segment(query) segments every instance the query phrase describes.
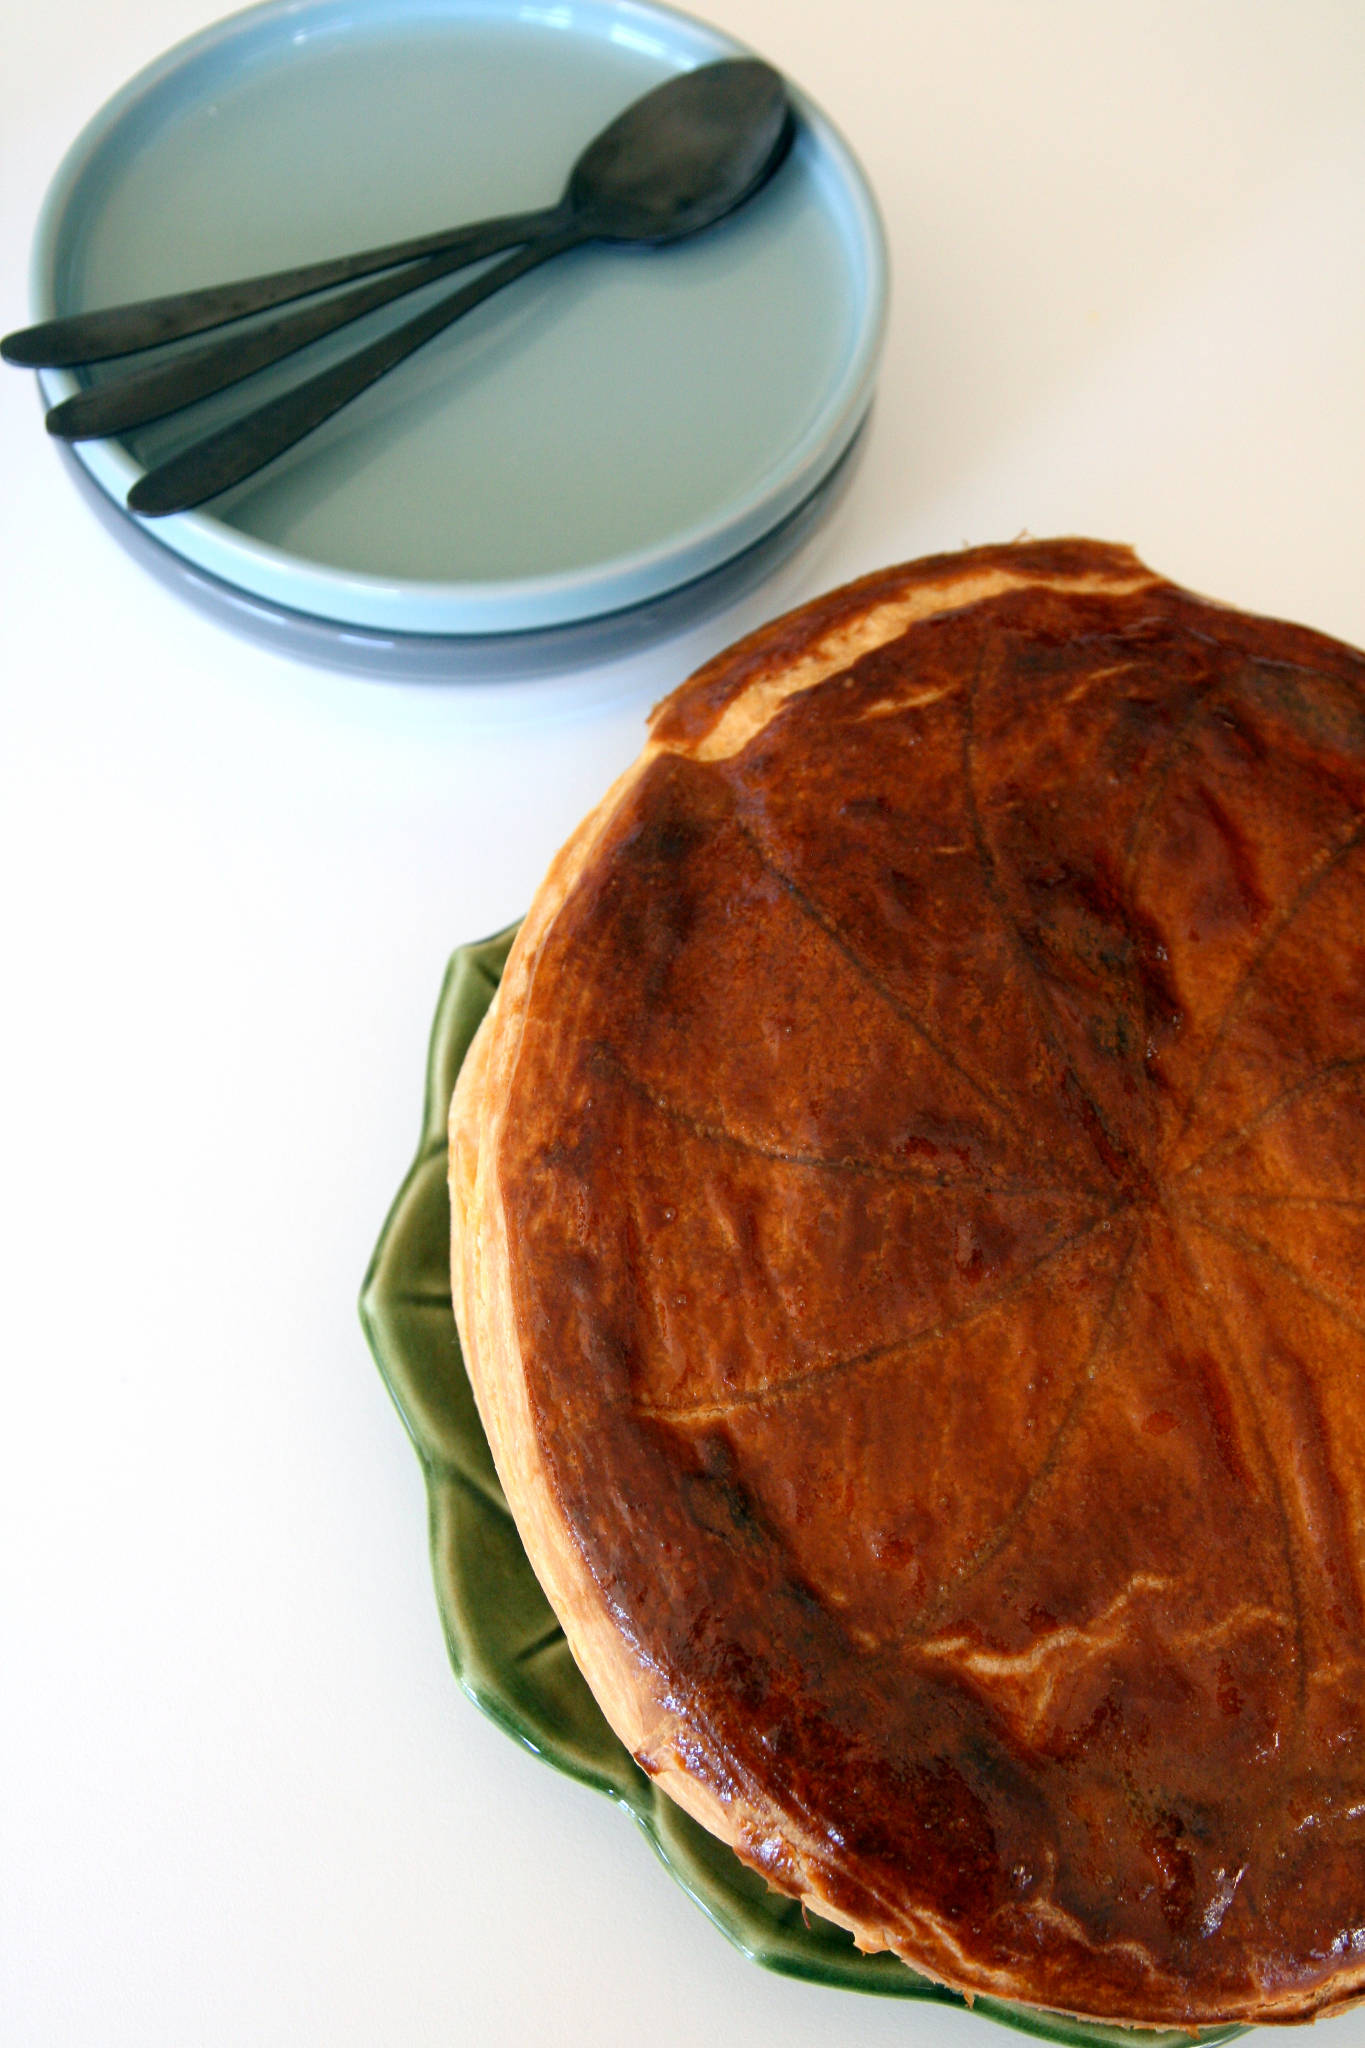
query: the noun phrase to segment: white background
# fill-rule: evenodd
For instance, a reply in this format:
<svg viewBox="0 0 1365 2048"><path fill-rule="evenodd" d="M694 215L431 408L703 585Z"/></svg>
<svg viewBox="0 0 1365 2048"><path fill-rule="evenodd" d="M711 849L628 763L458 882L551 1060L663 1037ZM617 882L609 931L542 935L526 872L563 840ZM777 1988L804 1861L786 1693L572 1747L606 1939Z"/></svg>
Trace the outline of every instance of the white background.
<svg viewBox="0 0 1365 2048"><path fill-rule="evenodd" d="M852 493L806 557L740 614L572 684L476 691L368 683L294 665L229 637L151 582L94 522L48 447L30 378L0 373L4 705L0 749L4 1318L0 1482L0 2038L8 2044L636 2044L966 2044L985 2024L955 2013L865 2001L772 1979L727 1950L615 1810L521 1754L462 1700L447 1667L430 1588L420 1473L362 1342L353 1303L374 1237L415 1141L427 1028L448 950L517 916L559 841L638 746L645 709L692 665L767 611L885 562L963 543L1072 531L1132 542L1152 565L1198 589L1365 643L1365 6L1350 0L726 0L722 21L817 96L860 153L883 204L893 253L895 302L872 439ZM46 183L75 131L130 73L214 16L213 0L2 0L0 327L25 319L27 244ZM1331 2023L1339 2048L1365 2045L1361 2015Z"/></svg>

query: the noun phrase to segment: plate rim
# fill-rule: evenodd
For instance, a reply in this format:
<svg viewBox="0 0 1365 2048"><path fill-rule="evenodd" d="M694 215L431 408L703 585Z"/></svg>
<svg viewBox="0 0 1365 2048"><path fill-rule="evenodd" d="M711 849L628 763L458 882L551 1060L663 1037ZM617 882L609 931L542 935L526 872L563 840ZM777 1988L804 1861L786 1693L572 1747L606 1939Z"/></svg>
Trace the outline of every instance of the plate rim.
<svg viewBox="0 0 1365 2048"><path fill-rule="evenodd" d="M722 566L764 537L814 492L857 435L871 404L887 325L890 283L886 231L869 180L847 142L812 99L787 79L802 124L796 147L810 151L858 287L855 334L817 416L785 447L776 469L738 498L659 542L576 569L533 576L456 581L409 578L332 567L244 533L206 510L146 522L127 510L124 499L143 470L119 441L73 443L70 452L122 519L152 533L179 558L241 592L341 628L465 637L499 635L592 620L659 597ZM343 17L343 32L393 19L401 27L424 20L458 30L463 21L537 20L548 10L516 0L277 0L260 0L177 42L130 77L91 117L68 148L47 189L35 229L30 262L30 304L35 321L54 316L57 250L91 161L178 75L249 39ZM567 11L580 34L600 38L615 24L646 24L683 69L719 56L756 54L738 39L663 0L573 0ZM44 405L52 405L82 388L71 371L47 369L37 374Z"/></svg>

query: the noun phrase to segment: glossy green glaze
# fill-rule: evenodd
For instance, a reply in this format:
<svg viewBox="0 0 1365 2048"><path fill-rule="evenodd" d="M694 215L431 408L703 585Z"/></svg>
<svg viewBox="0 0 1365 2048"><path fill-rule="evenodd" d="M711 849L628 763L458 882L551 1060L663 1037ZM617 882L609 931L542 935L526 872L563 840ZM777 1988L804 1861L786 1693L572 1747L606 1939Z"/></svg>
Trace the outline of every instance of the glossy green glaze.
<svg viewBox="0 0 1365 2048"><path fill-rule="evenodd" d="M497 1478L464 1369L451 1305L446 1147L447 1110L458 1070L499 982L515 929L454 953L441 995L431 1040L421 1138L417 1156L385 1223L362 1293L361 1315L371 1348L422 1462L429 1494L431 1546L438 1601L454 1671L468 1696L499 1726L554 1767L610 1796L636 1820L673 1876L739 1950L770 1969L830 1986L954 2005L963 2000L887 1955L862 1955L847 1934L778 1894L657 1790L611 1731L570 1656L564 1637L526 1558ZM1096 2048L1189 2048L1190 2034L1088 2024L979 1997L974 2011L1044 2039ZM1206 2030L1198 2039L1218 2043L1246 2030L1232 2026Z"/></svg>

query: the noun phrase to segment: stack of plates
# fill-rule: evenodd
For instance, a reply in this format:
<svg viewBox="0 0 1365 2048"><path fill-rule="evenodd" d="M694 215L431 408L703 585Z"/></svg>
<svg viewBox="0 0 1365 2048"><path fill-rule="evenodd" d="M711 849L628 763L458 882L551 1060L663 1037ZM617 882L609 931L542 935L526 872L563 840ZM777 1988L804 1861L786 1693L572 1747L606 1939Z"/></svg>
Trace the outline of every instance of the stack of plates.
<svg viewBox="0 0 1365 2048"><path fill-rule="evenodd" d="M886 254L875 206L856 161L817 108L795 92L801 124L793 153L769 186L728 221L668 250L586 247L528 277L449 330L266 471L196 512L144 523L124 511L125 492L146 467L299 374L290 364L119 441L78 443L70 457L91 497L138 556L226 618L309 657L394 673L518 673L604 655L735 597L801 540L840 486L871 400L886 305ZM742 51L719 31L639 0L271 0L184 43L131 82L86 129L57 176L38 234L34 319L246 275L552 201L583 144L620 109L671 73ZM413 299L313 348L310 368L413 310ZM42 372L49 404L110 372Z"/></svg>

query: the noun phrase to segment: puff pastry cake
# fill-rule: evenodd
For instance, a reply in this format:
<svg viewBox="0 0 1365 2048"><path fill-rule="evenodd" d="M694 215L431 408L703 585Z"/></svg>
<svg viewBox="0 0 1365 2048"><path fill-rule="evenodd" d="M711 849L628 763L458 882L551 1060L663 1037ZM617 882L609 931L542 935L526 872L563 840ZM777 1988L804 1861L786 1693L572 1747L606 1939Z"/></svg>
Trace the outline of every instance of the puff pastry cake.
<svg viewBox="0 0 1365 2048"><path fill-rule="evenodd" d="M717 658L656 710L645 750L557 857L531 909L452 1103L453 1292L471 1380L524 1543L604 1712L647 1772L779 1889L948 1985L1097 2019L1152 2025L1304 2019L1365 1990L1365 657L1306 629L1236 613L1173 587L1122 548L1064 540L983 549L888 570L808 605Z"/></svg>

